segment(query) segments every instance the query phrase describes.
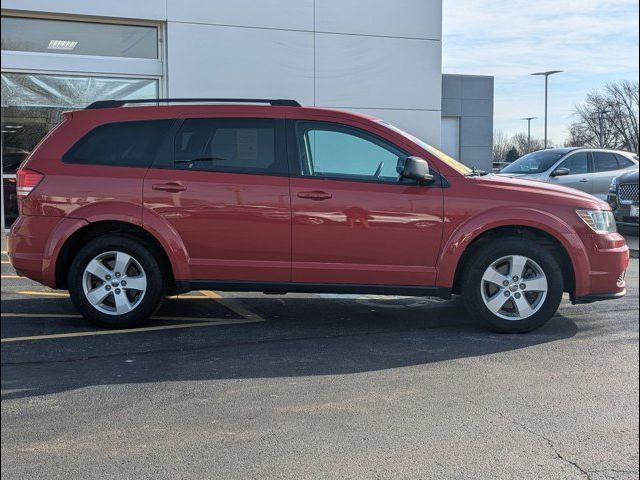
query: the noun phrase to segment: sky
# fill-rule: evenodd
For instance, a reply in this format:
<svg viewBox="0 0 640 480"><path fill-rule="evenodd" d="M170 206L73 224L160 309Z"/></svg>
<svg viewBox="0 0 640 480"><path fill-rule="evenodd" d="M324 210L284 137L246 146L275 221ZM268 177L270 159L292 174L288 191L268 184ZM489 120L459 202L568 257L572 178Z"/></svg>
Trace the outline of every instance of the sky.
<svg viewBox="0 0 640 480"><path fill-rule="evenodd" d="M534 116L539 118L532 121L532 136L542 138L544 134L544 77L530 76L533 72L551 70L565 71L549 77L549 140L561 145L567 136L575 105L583 100L589 91L601 88L609 82L620 80L638 80L639 66L638 0L443 0L443 73L490 75L495 76L494 129L510 134L526 131L526 122L519 118Z"/></svg>

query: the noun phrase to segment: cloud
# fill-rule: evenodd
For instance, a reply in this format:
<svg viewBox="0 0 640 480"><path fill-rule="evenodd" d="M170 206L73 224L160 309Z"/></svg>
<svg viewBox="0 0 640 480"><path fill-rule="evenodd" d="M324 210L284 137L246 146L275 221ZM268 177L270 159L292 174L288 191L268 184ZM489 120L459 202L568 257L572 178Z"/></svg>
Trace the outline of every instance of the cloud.
<svg viewBox="0 0 640 480"><path fill-rule="evenodd" d="M484 74L496 76L495 119L496 127L513 132L524 128L524 123L518 121L519 117L531 115L542 115L541 79L528 76L532 72L551 69L560 69L566 72L553 79L553 111L550 106L550 130L557 141L561 141L570 120L574 104L582 100L587 92L613 80L638 78L638 0L540 0L533 2L529 0L500 1L496 0L443 0L443 72L448 73Z"/></svg>

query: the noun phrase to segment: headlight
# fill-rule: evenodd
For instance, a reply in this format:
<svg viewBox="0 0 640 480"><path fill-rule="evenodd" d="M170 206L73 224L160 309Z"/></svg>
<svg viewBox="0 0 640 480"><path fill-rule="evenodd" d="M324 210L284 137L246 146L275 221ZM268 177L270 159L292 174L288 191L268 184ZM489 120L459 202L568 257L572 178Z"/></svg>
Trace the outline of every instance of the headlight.
<svg viewBox="0 0 640 480"><path fill-rule="evenodd" d="M617 190L617 179L618 178L614 177L611 182L609 187L609 191L612 192L616 192Z"/></svg>
<svg viewBox="0 0 640 480"><path fill-rule="evenodd" d="M617 231L615 219L613 212L609 211L593 210L576 210L578 215L594 232L602 234L605 233L614 233Z"/></svg>

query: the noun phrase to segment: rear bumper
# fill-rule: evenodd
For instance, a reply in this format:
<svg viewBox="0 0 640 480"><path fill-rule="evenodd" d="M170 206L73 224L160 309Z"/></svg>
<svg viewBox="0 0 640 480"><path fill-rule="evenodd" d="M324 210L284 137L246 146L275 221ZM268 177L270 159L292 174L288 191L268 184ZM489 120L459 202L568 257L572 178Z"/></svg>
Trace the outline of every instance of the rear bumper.
<svg viewBox="0 0 640 480"><path fill-rule="evenodd" d="M10 262L18 274L51 287L55 288L55 264L57 251L52 250L54 234L63 225L68 221L60 217L34 216L21 215L14 223L7 238L7 254Z"/></svg>
<svg viewBox="0 0 640 480"><path fill-rule="evenodd" d="M51 230L43 231L38 222L34 223L31 221L32 217L20 216L13 224L7 239L7 255L10 262L18 274L42 283L42 264L44 247L43 238L46 239Z"/></svg>

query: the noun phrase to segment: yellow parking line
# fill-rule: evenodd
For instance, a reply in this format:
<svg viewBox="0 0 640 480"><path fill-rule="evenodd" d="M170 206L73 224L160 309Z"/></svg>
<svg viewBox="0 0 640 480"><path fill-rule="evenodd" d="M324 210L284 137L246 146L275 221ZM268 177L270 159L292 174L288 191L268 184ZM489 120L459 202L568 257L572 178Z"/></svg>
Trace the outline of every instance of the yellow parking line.
<svg viewBox="0 0 640 480"><path fill-rule="evenodd" d="M3 264L10 264L10 262L8 261L1 261L0 263Z"/></svg>
<svg viewBox="0 0 640 480"><path fill-rule="evenodd" d="M17 275L8 275L2 274L1 277L3 279L26 279L26 277L24 277Z"/></svg>
<svg viewBox="0 0 640 480"><path fill-rule="evenodd" d="M83 332L74 332L55 334L17 337L9 337L1 339L1 343L5 343L23 341L53 339L89 336L136 333L150 331L154 331L185 328L191 328L235 324L255 323L261 321L252 319L238 319L234 320L212 320L208 321L174 325L168 325L145 327L127 329L91 331ZM163 317L153 317L160 320Z"/></svg>
<svg viewBox="0 0 640 480"><path fill-rule="evenodd" d="M179 295L166 297L171 300L204 300L211 299L216 301L224 306L228 309L242 317L264 321L262 317L244 307L240 302L232 298L223 297L215 292L211 291L201 290L202 296L196 295ZM46 296L64 298L68 298L68 293L47 291L34 291L28 290L26 291L19 291L15 293L19 294L33 296Z"/></svg>
<svg viewBox="0 0 640 480"><path fill-rule="evenodd" d="M45 291L17 291L16 294L27 295L41 296L64 297L69 297L68 293L61 292Z"/></svg>
<svg viewBox="0 0 640 480"><path fill-rule="evenodd" d="M34 313L4 313L0 314L1 317L5 318L50 318L54 319L65 318L75 318L80 319L84 317L80 314ZM151 320L172 321L184 321L197 322L208 321L214 323L221 321L233 321L234 319L223 319L203 317L152 316ZM261 317L255 316L251 320L260 321L265 321ZM235 319L239 321L244 319Z"/></svg>
<svg viewBox="0 0 640 480"><path fill-rule="evenodd" d="M218 299L223 298L222 296L217 293L213 291L205 290L200 290L200 294L201 293L207 297L212 298L216 298Z"/></svg>
<svg viewBox="0 0 640 480"><path fill-rule="evenodd" d="M260 319L264 321L261 317L245 308L240 302L233 298L223 297L214 291L204 290L199 291L204 295L210 298L214 298L220 303L229 309L241 316L248 318L256 318Z"/></svg>
<svg viewBox="0 0 640 480"><path fill-rule="evenodd" d="M64 292L42 291L34 291L28 290L26 291L17 291L16 294L36 296L41 296L64 297L69 297L69 294ZM168 296L167 299L174 300L180 300L185 299L190 300L201 299L203 300L210 299L210 297L197 295L176 295L172 296Z"/></svg>

